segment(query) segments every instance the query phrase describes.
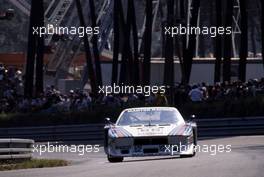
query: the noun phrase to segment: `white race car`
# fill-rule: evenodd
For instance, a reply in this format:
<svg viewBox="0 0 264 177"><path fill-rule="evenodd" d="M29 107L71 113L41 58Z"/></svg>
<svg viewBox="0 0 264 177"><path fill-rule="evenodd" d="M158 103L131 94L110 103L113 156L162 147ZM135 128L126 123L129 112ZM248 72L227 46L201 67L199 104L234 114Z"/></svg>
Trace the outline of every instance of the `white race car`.
<svg viewBox="0 0 264 177"><path fill-rule="evenodd" d="M109 118L107 119L108 123L105 127L105 141L104 148L109 162L119 162L123 161L124 157L149 156L170 156L191 157L195 155L195 146L197 143L197 127L195 122L186 122L176 108L172 107L143 107L141 108L135 108L125 109L120 115L116 123L111 123Z"/></svg>

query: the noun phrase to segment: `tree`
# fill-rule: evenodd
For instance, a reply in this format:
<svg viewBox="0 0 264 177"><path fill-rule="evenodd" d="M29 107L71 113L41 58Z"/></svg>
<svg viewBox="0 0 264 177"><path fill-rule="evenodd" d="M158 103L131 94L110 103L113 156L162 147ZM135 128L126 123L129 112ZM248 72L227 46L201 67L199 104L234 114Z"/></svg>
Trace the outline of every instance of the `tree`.
<svg viewBox="0 0 264 177"><path fill-rule="evenodd" d="M114 34L114 42L113 57L112 74L112 85L116 84L118 81L118 66L119 60L118 62L119 57L120 37L120 32L119 28L120 28L119 22L120 20L119 13L121 9L120 8L120 0L115 0L114 3L114 17L113 15L114 21L114 28L113 26Z"/></svg>
<svg viewBox="0 0 264 177"><path fill-rule="evenodd" d="M261 18L261 22L262 36L262 54L263 68L264 66L264 4L263 0L260 0L261 4L261 11L262 13Z"/></svg>
<svg viewBox="0 0 264 177"><path fill-rule="evenodd" d="M183 54L185 50L186 44L186 36L184 35L177 35L175 38L175 52L178 57L180 65L181 74L182 78L182 83L186 82L185 81L185 74L184 67ZM177 11L180 12L177 17L175 16L176 21L176 25L182 24L180 25L186 25L186 2L188 1L183 0L179 0L179 4L177 4Z"/></svg>
<svg viewBox="0 0 264 177"><path fill-rule="evenodd" d="M189 84L190 77L191 75L192 63L194 55L196 43L196 34L194 33L190 33L192 34L187 34L185 35L189 35L189 40L188 45L186 49L182 49L184 50L183 55L183 61L184 71L185 73L182 79L183 83L187 84L188 82ZM192 9L190 23L190 28L195 27L197 26L197 22L199 13L200 4L200 0L193 0L192 3Z"/></svg>
<svg viewBox="0 0 264 177"><path fill-rule="evenodd" d="M152 0L146 0L146 20L144 36L144 53L143 70L143 85L149 85L150 83L150 77L151 59L151 50L152 32L152 8L153 10L152 4Z"/></svg>
<svg viewBox="0 0 264 177"><path fill-rule="evenodd" d="M100 86L102 86L102 81L101 66L100 57L98 47L98 39L97 35L93 35L92 37L93 51L94 58L96 70L96 74L97 84ZM92 25L93 30L97 25L96 20L95 9L94 0L89 0L90 8L90 13Z"/></svg>
<svg viewBox="0 0 264 177"><path fill-rule="evenodd" d="M131 48L131 34L133 13L131 7L133 3L133 0L128 0L127 6L127 10L126 23L124 30L124 37L125 41L123 45L122 54L122 63L121 70L125 71L122 73L123 77L122 83L132 84L133 80L133 69L134 65L133 64L133 60Z"/></svg>
<svg viewBox="0 0 264 177"><path fill-rule="evenodd" d="M137 85L139 82L139 71L138 50L138 34L137 28L135 11L134 2L133 0L128 0L127 7L127 11L126 24L122 25L124 30L123 34L124 42L122 49L121 72L120 70L120 84L125 83L133 85ZM133 43L133 50L131 44L132 43L131 38L131 33L132 31ZM122 17L122 13L120 16Z"/></svg>
<svg viewBox="0 0 264 177"><path fill-rule="evenodd" d="M37 47L36 66L35 70L36 76L35 82L36 94L38 97L42 92L43 94L43 67L44 49L44 36L39 36L37 39ZM39 13L38 22L37 22L39 27L43 27L44 25L44 7L43 0L40 0L38 4L38 8L37 8Z"/></svg>
<svg viewBox="0 0 264 177"><path fill-rule="evenodd" d="M133 47L133 83L134 85L138 85L140 80L139 73L139 60L138 43L138 34L137 25L135 9L134 0L130 0L129 2L129 6L131 10L131 18L132 28L133 44L134 44Z"/></svg>
<svg viewBox="0 0 264 177"><path fill-rule="evenodd" d="M29 28L28 39L27 57L26 64L25 80L24 87L24 96L27 97L32 97L33 89L34 67L35 62L36 44L36 35L33 35L33 28L36 23L37 19L36 12L37 14L36 8L37 2L33 0L32 0L31 5Z"/></svg>
<svg viewBox="0 0 264 177"><path fill-rule="evenodd" d="M231 62L232 40L232 36L230 35L225 35L224 38L224 52L223 69L223 81L228 81L228 83L231 79ZM233 18L232 19L233 13L233 0L226 0L226 5L225 28L232 26L232 22Z"/></svg>
<svg viewBox="0 0 264 177"><path fill-rule="evenodd" d="M131 53L130 38L131 22L130 22L131 20L129 16L130 16L130 8L127 8L127 15L125 25L122 26L123 32L123 42L122 51L121 66L120 71L119 84L128 83L131 79L132 74L131 72L132 62ZM121 19L123 18L124 20L124 13L120 14Z"/></svg>
<svg viewBox="0 0 264 177"><path fill-rule="evenodd" d="M172 87L174 84L174 47L173 38L169 35L166 36L165 51L165 58L164 77L164 84ZM170 26L174 26L174 0L168 0L167 3L167 25Z"/></svg>
<svg viewBox="0 0 264 177"><path fill-rule="evenodd" d="M221 35L217 35L215 41L215 67L214 78L214 82L220 82L221 78L221 72L222 54L222 37ZM222 2L223 1L215 0L216 18L216 27L218 28L222 26Z"/></svg>
<svg viewBox="0 0 264 177"><path fill-rule="evenodd" d="M88 37L87 33L84 33L84 37L83 38L85 51L86 57L86 65L89 75L90 82L91 88L93 93L97 93L98 88L97 85L95 74L94 70L93 65L92 57L89 44ZM76 0L76 4L78 15L80 22L80 26L86 28L86 25L84 19L82 8L80 1L81 0Z"/></svg>
<svg viewBox="0 0 264 177"><path fill-rule="evenodd" d="M248 25L247 18L248 18L246 6L246 0L240 0L240 4L241 18L241 33L240 48L240 52L239 69L239 80L243 82L245 82L246 78L246 67L248 52Z"/></svg>
<svg viewBox="0 0 264 177"><path fill-rule="evenodd" d="M31 4L30 19L29 29L28 40L27 56L26 65L25 81L24 86L24 96L30 99L33 95L37 95L43 92L43 60L44 44L44 40L43 36L36 35L33 31L33 27L35 28L44 26L44 17L43 0L38 1L34 1L32 0ZM36 79L35 84L34 83L34 78L36 72ZM35 68L35 64L36 62L36 66ZM36 71L35 73L34 70Z"/></svg>

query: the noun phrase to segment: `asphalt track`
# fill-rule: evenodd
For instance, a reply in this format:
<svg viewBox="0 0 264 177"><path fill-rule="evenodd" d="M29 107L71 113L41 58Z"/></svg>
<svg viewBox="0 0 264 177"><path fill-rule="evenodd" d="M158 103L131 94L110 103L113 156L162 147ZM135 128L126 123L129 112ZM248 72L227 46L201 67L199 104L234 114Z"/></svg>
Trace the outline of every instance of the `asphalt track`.
<svg viewBox="0 0 264 177"><path fill-rule="evenodd" d="M193 158L148 157L140 158L126 158L124 162L120 163L108 163L106 158L101 148L99 153L88 153L83 156L80 156L74 153L47 153L41 156L35 154L35 157L40 158L56 158L68 160L72 162L71 166L54 168L34 169L0 172L0 177L119 177L117 176L124 177L264 177L264 136L242 136L238 137L216 138L201 140L197 143L200 145L231 145L232 152L226 152L218 153L215 155L209 155L213 152L200 152Z"/></svg>

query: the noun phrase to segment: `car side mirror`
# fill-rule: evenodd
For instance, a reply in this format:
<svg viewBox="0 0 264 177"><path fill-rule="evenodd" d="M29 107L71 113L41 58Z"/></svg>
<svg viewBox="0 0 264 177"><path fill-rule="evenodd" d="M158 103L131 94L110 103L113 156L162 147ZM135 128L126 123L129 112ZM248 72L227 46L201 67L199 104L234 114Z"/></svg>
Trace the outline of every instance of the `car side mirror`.
<svg viewBox="0 0 264 177"><path fill-rule="evenodd" d="M114 124L112 123L110 118L105 118L105 122L108 124Z"/></svg>
<svg viewBox="0 0 264 177"><path fill-rule="evenodd" d="M191 115L190 118L191 120L195 120L196 119L196 115Z"/></svg>

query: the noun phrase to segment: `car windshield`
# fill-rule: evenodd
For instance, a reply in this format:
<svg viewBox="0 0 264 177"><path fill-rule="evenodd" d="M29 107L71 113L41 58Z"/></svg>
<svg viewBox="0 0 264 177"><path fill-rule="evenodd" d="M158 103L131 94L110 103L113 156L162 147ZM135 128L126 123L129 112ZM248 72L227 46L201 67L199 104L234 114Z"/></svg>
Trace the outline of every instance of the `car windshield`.
<svg viewBox="0 0 264 177"><path fill-rule="evenodd" d="M177 110L172 109L160 110L154 110L148 109L144 110L138 109L140 110L128 110L123 113L120 118L117 124L122 126L129 125L144 125L163 124L174 124L184 119L182 117L180 114Z"/></svg>

